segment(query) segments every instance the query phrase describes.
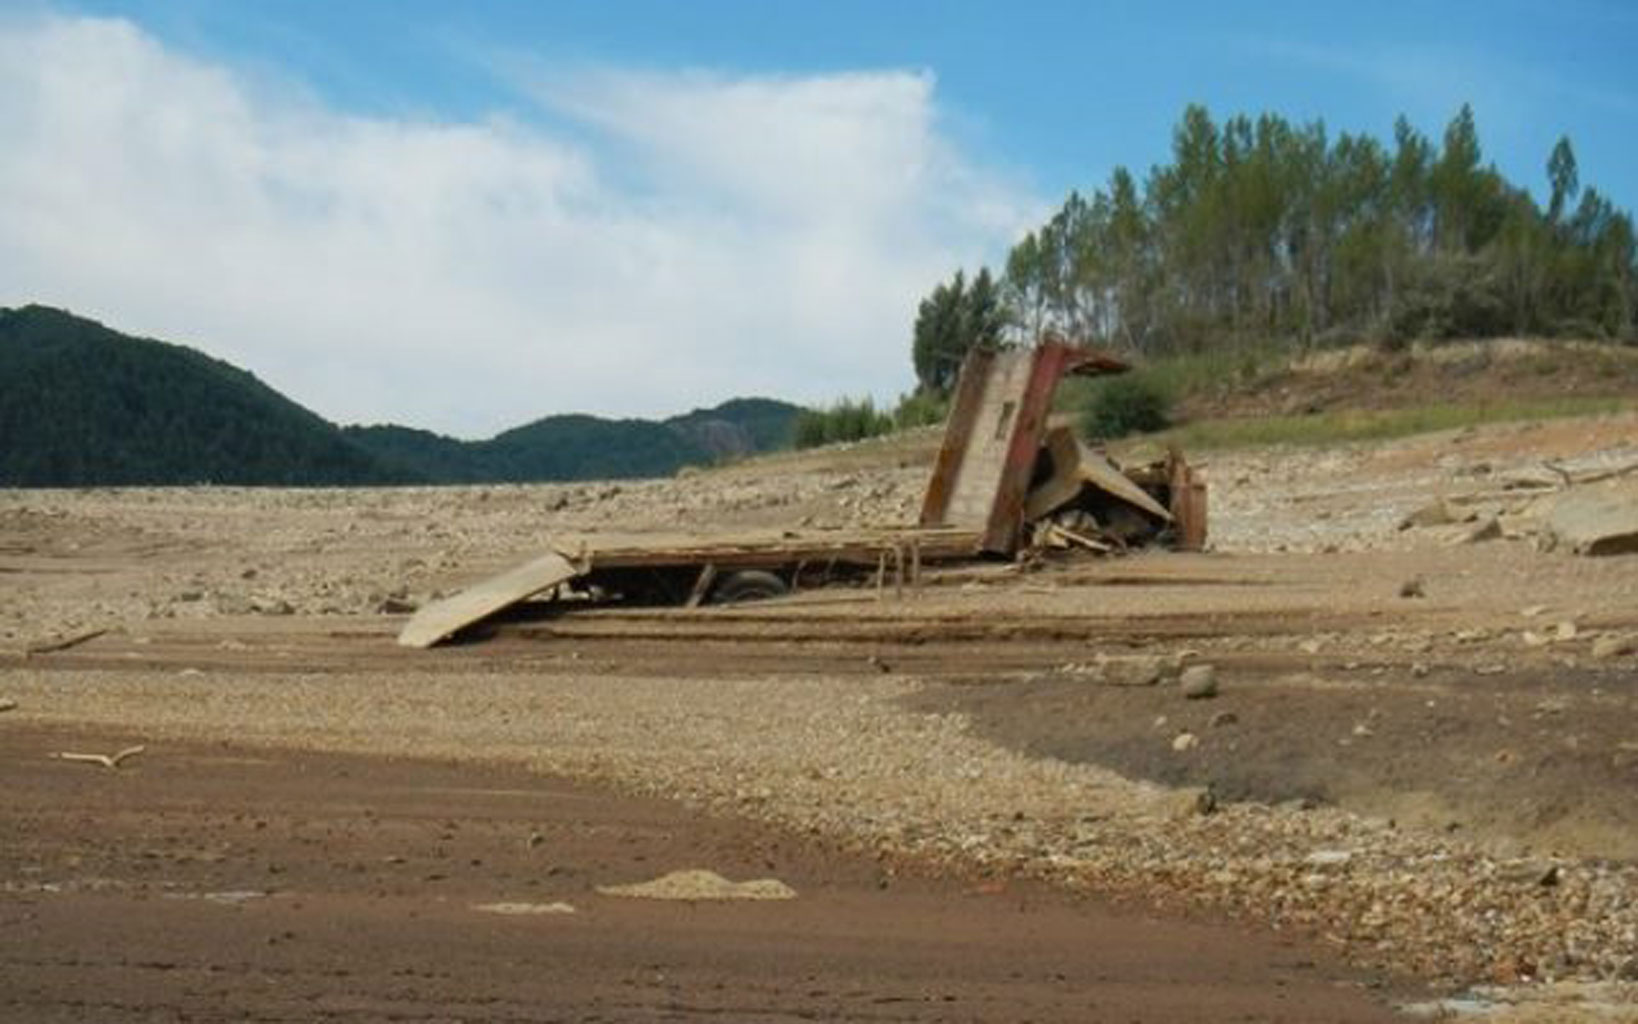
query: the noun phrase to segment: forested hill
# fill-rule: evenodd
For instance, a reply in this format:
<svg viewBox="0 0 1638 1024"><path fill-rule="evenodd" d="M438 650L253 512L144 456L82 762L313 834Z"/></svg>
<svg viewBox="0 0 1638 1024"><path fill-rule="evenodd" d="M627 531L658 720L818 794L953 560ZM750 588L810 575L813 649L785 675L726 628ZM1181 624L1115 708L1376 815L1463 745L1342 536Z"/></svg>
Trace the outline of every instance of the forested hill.
<svg viewBox="0 0 1638 1024"><path fill-rule="evenodd" d="M97 323L52 308L31 306L16 310L0 310L0 484L32 486L171 484L340 484L389 482L394 476L376 457L346 439L331 423L287 399L246 372L185 347L122 335Z"/></svg>
<svg viewBox="0 0 1638 1024"><path fill-rule="evenodd" d="M244 371L183 346L129 336L60 310L32 305L16 310L0 309L0 486L55 486L211 484L299 486L543 481L671 474L680 467L786 445L799 408L767 399L739 399L665 421L611 421L588 416L551 416L483 442L465 442L399 426L341 428L291 401Z"/></svg>
<svg viewBox="0 0 1638 1024"><path fill-rule="evenodd" d="M505 432L485 441L464 442L425 431L390 425L344 428L344 436L403 472L442 482L462 483L600 479L668 475L684 465L699 464L789 446L799 407L770 399L733 399L711 410L699 410L663 421L635 419L611 420L580 414L551 416Z"/></svg>

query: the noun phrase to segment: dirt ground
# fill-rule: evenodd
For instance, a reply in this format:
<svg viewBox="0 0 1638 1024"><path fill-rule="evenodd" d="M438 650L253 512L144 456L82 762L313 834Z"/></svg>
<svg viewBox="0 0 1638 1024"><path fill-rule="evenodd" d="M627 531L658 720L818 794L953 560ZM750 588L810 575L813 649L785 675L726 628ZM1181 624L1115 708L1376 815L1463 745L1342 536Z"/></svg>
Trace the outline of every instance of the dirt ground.
<svg viewBox="0 0 1638 1024"><path fill-rule="evenodd" d="M779 458L673 480L592 485L359 491L149 490L0 493L0 703L0 755L7 766L0 895L6 935L0 969L21 1019L370 1016L424 1019L649 1019L710 1013L732 1019L1197 1019L1367 1019L1405 1001L1501 1019L1635 1019L1638 907L1638 555L1588 559L1548 545L1541 523L1566 488L1638 465L1638 417L1628 414L1538 425L1503 425L1366 446L1219 453L1207 460L1215 538L1210 552L950 567L905 593L829 589L734 609L576 611L498 623L453 646L421 653L391 643L409 608L534 553L543 536L797 523L810 527L905 521L926 475L927 441ZM784 880L802 894L790 904L653 906L599 897L590 887L691 867ZM114 751L131 742L149 748L115 771L51 759L58 750ZM471 907L500 902L569 903L576 913L503 916ZM1185 667L1211 666L1217 693L1187 700L1176 680ZM1452 515L1401 528L1434 501ZM1516 1004L1551 995L1535 1018Z"/></svg>
<svg viewBox="0 0 1638 1024"><path fill-rule="evenodd" d="M50 759L64 747L120 748L131 734L11 728L0 733L0 757L7 766L5 897L0 903L0 1016L16 1021L355 1020L1085 1020L1192 1021L1208 1003L1227 1020L1388 1021L1383 993L1294 941L1206 923L1151 919L1028 883L996 884L884 874L874 863L733 821L698 818L669 803L618 796L515 769L209 745L166 744L115 772ZM597 890L702 865L733 879L776 877L798 895L781 901L665 901L607 896Z"/></svg>

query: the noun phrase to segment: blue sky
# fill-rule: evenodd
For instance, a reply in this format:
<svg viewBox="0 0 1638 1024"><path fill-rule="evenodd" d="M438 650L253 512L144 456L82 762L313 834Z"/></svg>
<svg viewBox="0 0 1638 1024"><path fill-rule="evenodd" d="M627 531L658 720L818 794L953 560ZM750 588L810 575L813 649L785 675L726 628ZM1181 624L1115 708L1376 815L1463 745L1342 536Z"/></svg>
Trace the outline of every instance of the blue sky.
<svg viewBox="0 0 1638 1024"><path fill-rule="evenodd" d="M1007 245L1073 189L1097 187L1117 163L1142 170L1166 158L1171 129L1186 102L1204 102L1217 116L1268 111L1386 138L1400 112L1433 138L1463 101L1474 104L1486 157L1539 195L1547 152L1562 133L1573 139L1583 180L1630 209L1638 176L1638 5L1619 2L1151 4L910 2L325 2L310 0L0 3L0 129L18 143L0 152L0 185L30 200L31 218L0 230L0 306L42 300L98 316L119 327L183 340L245 365L323 414L342 421L390 419L475 436L556 411L665 415L753 390L808 401L869 392L886 401L909 386L908 335L916 298L956 267L1003 259ZM63 236L101 232L96 252L76 252Z"/></svg>

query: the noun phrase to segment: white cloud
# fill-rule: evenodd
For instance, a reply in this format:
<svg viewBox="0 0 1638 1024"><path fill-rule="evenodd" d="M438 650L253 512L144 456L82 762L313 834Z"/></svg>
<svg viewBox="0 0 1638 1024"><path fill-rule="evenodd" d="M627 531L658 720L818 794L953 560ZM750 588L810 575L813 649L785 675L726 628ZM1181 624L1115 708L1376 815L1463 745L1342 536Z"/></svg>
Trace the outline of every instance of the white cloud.
<svg viewBox="0 0 1638 1024"><path fill-rule="evenodd" d="M126 21L49 18L0 23L0 306L39 300L102 318L117 328L183 341L245 366L319 413L344 422L390 420L477 436L554 412L660 415L752 392L812 401L871 391L881 398L909 385L908 334L917 298L956 267L998 257L1040 206L941 137L933 79L906 71L768 78L608 69L557 76L536 68L527 87L544 116L449 123L350 116L293 89L261 86L231 69L173 51Z"/></svg>

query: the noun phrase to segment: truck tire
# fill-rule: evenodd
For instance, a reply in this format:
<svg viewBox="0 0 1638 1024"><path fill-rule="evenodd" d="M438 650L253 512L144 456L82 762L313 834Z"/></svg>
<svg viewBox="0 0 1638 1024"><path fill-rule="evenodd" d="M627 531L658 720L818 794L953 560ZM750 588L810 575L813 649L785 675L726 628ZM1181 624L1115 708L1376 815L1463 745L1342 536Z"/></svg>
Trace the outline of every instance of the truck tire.
<svg viewBox="0 0 1638 1024"><path fill-rule="evenodd" d="M789 587L778 575L762 570L742 570L727 575L712 591L711 600L713 604L728 604L779 597L789 593Z"/></svg>

